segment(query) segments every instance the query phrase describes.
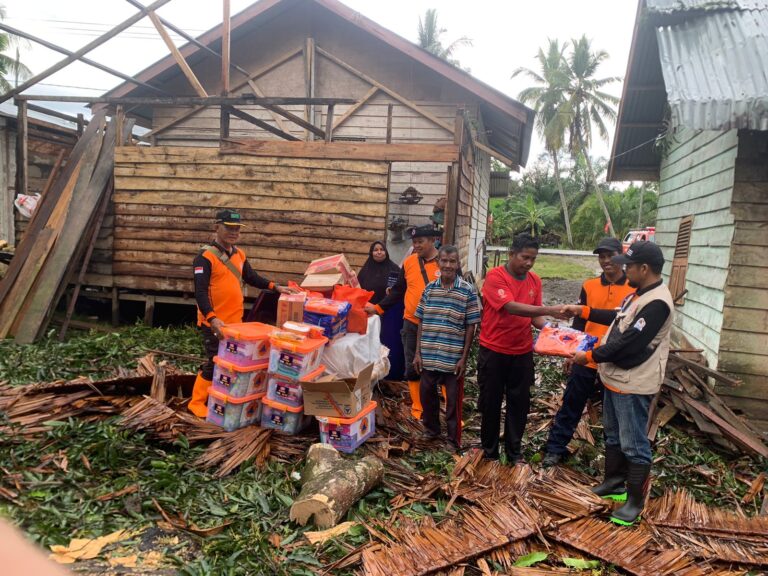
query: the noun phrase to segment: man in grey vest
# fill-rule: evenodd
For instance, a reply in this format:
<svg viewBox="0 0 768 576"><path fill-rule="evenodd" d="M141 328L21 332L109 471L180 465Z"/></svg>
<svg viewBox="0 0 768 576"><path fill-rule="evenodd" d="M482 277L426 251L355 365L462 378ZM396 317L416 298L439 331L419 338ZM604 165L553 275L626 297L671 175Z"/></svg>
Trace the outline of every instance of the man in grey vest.
<svg viewBox="0 0 768 576"><path fill-rule="evenodd" d="M653 242L635 242L624 254L613 257L613 261L626 266L626 274L629 284L636 292L626 297L619 309L613 310L592 309L588 306L565 305L563 312L589 321L611 326L599 346L592 351L576 353L572 360L579 365L585 365L592 361L597 364L599 376L604 385L603 419L606 449L604 481L592 491L602 497L626 502L612 513L611 520L621 525L631 525L639 518L644 505L646 484L651 470L652 455L647 433L649 407L663 380L669 351L674 307L671 294L662 281L661 275L664 259L661 249Z"/></svg>

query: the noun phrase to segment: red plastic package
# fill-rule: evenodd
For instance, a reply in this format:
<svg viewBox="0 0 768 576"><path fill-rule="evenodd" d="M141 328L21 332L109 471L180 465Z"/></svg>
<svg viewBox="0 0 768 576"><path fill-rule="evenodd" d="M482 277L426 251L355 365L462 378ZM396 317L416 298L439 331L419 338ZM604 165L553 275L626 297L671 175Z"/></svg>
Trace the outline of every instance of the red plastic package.
<svg viewBox="0 0 768 576"><path fill-rule="evenodd" d="M366 335L367 331L368 316L364 309L365 304L367 304L375 292L349 286L338 285L334 287L333 295L333 299L349 302L352 306L347 317L348 324L347 328L347 332L353 332Z"/></svg>
<svg viewBox="0 0 768 576"><path fill-rule="evenodd" d="M539 354L544 355L571 357L578 351L587 351L593 349L598 340L596 337L574 329L569 327L562 327L550 324L547 324L541 329L534 345L534 351Z"/></svg>

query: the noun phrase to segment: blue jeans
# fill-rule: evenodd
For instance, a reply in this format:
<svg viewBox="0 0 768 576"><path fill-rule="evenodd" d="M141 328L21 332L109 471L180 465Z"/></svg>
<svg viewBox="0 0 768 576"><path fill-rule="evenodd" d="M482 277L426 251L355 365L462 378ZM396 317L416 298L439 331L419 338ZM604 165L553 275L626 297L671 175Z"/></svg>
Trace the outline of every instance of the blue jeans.
<svg viewBox="0 0 768 576"><path fill-rule="evenodd" d="M617 393L606 388L604 392L603 409L603 419L606 447L611 446L619 447L629 462L636 464L652 464L651 446L647 436L647 431L649 408L654 395L626 394Z"/></svg>
<svg viewBox="0 0 768 576"><path fill-rule="evenodd" d="M581 418L588 399L592 397L601 388L595 369L573 364L566 386L561 407L555 416L553 424L549 434L545 449L546 453L565 455L567 451L567 447Z"/></svg>

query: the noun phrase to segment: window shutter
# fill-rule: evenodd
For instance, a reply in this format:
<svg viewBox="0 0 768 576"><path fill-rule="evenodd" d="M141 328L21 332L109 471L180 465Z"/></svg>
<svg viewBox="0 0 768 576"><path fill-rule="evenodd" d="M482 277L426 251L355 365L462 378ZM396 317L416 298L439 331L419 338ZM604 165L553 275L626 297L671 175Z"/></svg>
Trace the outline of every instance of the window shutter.
<svg viewBox="0 0 768 576"><path fill-rule="evenodd" d="M673 259L669 285L669 289L676 305L682 305L684 302L685 280L687 271L693 220L693 215L682 217L679 226L677 238Z"/></svg>

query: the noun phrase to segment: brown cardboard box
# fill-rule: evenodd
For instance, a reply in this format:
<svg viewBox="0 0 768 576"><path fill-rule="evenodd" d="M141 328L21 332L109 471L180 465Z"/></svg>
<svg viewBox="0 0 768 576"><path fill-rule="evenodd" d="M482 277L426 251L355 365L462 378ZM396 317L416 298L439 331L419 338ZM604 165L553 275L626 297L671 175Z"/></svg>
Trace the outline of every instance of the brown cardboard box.
<svg viewBox="0 0 768 576"><path fill-rule="evenodd" d="M304 404L304 414L341 418L353 418L367 406L371 399L372 393L372 384L371 379L374 365L370 364L357 374L357 378L339 379L332 375L323 376L312 382L301 382Z"/></svg>
<svg viewBox="0 0 768 576"><path fill-rule="evenodd" d="M298 294L281 294L278 300L277 313L277 326L281 328L286 321L302 322L304 305L306 300L306 293L300 293Z"/></svg>
<svg viewBox="0 0 768 576"><path fill-rule="evenodd" d="M344 283L343 275L340 273L325 273L321 274L310 274L305 277L300 286L303 288L313 291L321 292L332 291L335 285Z"/></svg>
<svg viewBox="0 0 768 576"><path fill-rule="evenodd" d="M344 254L338 254L314 260L310 263L305 271L305 276L317 274L340 273L344 281L337 283L359 288L359 282L356 274L349 264Z"/></svg>

